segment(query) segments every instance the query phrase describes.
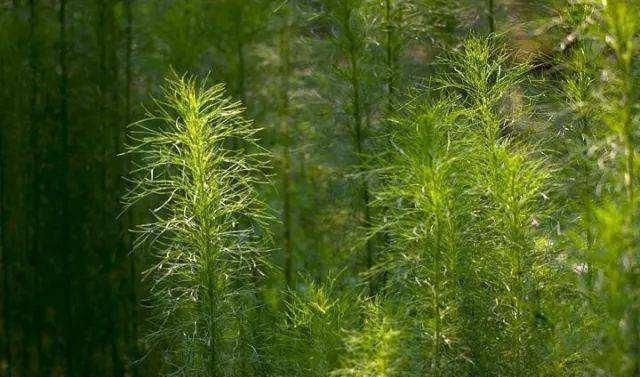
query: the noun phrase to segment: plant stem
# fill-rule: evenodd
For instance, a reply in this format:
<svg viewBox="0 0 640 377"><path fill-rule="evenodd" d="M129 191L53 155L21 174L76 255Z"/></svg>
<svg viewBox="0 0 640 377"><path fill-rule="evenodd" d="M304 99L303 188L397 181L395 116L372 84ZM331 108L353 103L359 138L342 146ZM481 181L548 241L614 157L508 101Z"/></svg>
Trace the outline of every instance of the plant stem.
<svg viewBox="0 0 640 377"><path fill-rule="evenodd" d="M494 1L496 0L488 0L488 9L487 13L488 17L488 21L490 33L495 33L496 29L495 10L495 6Z"/></svg>
<svg viewBox="0 0 640 377"><path fill-rule="evenodd" d="M634 77L632 58L632 52L625 50L618 58L622 66L623 80L623 124L621 137L625 151L624 181L627 199L629 208L636 209L635 188L635 150L633 122L633 109L635 96ZM637 292L633 296L630 308L631 338L632 368L632 376L640 376L640 304L637 302L639 298ZM638 291L640 268L636 263L630 268L629 275L632 292ZM628 252L630 257L637 261L637 236L630 235L631 239ZM633 229L638 214L633 211L628 211L627 228Z"/></svg>
<svg viewBox="0 0 640 377"><path fill-rule="evenodd" d="M395 89L394 85L395 71L395 62L393 57L392 38L392 17L391 0L385 0L385 15L386 37L386 56L387 78L387 111L390 115L393 109L393 98Z"/></svg>
<svg viewBox="0 0 640 377"><path fill-rule="evenodd" d="M283 197L283 239L284 261L284 273L286 285L290 287L292 283L293 246L292 241L291 200L291 136L289 128L290 121L289 96L289 77L291 73L289 39L291 36L291 23L288 6L288 3L283 11L287 13L284 16L284 24L281 29L279 46L281 63L281 94L280 115L283 126L283 139L282 158L283 164L281 173L282 177Z"/></svg>
<svg viewBox="0 0 640 377"><path fill-rule="evenodd" d="M125 33L125 124L130 124L132 119L131 101L132 83L132 64L133 42L133 17L132 4L134 0L125 0L125 6L124 15L126 20ZM136 262L136 255L130 255L129 260L129 290L130 320L128 321L129 329L129 358L137 358L139 353L137 344L138 334L138 319L136 283L138 278ZM134 223L133 213L133 209L127 212L126 218L123 222L123 246L125 246L125 250L131 249L131 243L128 230ZM130 167L130 158L128 154L124 157L124 171L128 171ZM138 368L134 366L131 371L133 377L138 377ZM122 132L122 139L126 139L126 132ZM119 152L121 148L119 143L116 148Z"/></svg>
<svg viewBox="0 0 640 377"><path fill-rule="evenodd" d="M237 65L236 92L238 97L242 102L244 106L247 106L246 102L245 83L245 62L244 45L243 18L243 6L241 3L235 7L234 18L235 22L236 44Z"/></svg>
<svg viewBox="0 0 640 377"><path fill-rule="evenodd" d="M61 209L61 220L63 224L63 233L61 239L61 249L67 248L70 243L69 203L68 184L69 171L70 167L69 160L68 107L67 103L68 95L68 74L67 61L66 0L60 0L58 17L59 21L59 60L60 74L59 91L60 101L59 105L61 136L61 146L63 166L61 177L62 186ZM64 321L66 328L65 332L66 338L65 351L66 371L68 376L72 377L76 376L74 355L76 342L76 328L73 324L73 302L72 298L73 286L72 282L73 264L73 257L71 252L67 252L64 261L65 286Z"/></svg>
<svg viewBox="0 0 640 377"><path fill-rule="evenodd" d="M30 81L30 103L29 148L31 152L29 160L29 168L27 180L30 184L27 195L29 206L29 214L30 224L27 243L29 252L29 283L36 296L40 286L38 268L41 264L40 259L42 250L41 233L41 183L42 170L40 140L42 121L39 96L40 69L39 44L36 34L39 24L39 19L37 9L38 5L35 0L29 0L29 57ZM42 341L41 337L42 307L41 300L33 300L30 320L34 323L28 327L23 358L23 371L37 370L40 359L40 352ZM36 343L35 351L31 344L32 342Z"/></svg>
<svg viewBox="0 0 640 377"><path fill-rule="evenodd" d="M7 377L12 377L13 371L13 367L11 351L12 328L11 311L10 309L12 304L11 299L12 295L10 282L11 282L9 263L9 253L6 246L5 234L4 230L7 223L6 208L4 199L5 187L5 158L4 139L5 128L0 128L0 261L2 268L2 273L3 277L2 284L3 301L2 314L3 329L2 352L6 366ZM0 56L0 69L1 77L0 87L5 88L6 79L4 70L6 65L5 56ZM0 116L4 116L4 110L1 110ZM0 119L0 121L4 121L4 119Z"/></svg>
<svg viewBox="0 0 640 377"><path fill-rule="evenodd" d="M434 224L435 234L434 244L435 250L433 257L434 257L434 280L432 288L433 290L433 304L435 324L433 344L432 376L438 377L441 375L440 370L440 359L441 337L442 339L441 330L440 294L442 279L442 275L440 235L440 231L437 216L436 218L436 224Z"/></svg>
<svg viewBox="0 0 640 377"><path fill-rule="evenodd" d="M353 9L349 9L346 19L346 35L348 42L348 57L350 68L350 82L352 93L352 115L354 124L356 151L357 163L360 176L360 192L361 204L364 216L363 223L364 227L368 230L370 226L370 206L369 208L370 196L368 182L365 175L367 171L363 165L365 149L364 145L365 135L364 136L362 107L360 93L360 69L358 63L359 59L354 32L351 27L350 20ZM373 246L371 241L368 236L365 247L365 265L368 270L373 266Z"/></svg>

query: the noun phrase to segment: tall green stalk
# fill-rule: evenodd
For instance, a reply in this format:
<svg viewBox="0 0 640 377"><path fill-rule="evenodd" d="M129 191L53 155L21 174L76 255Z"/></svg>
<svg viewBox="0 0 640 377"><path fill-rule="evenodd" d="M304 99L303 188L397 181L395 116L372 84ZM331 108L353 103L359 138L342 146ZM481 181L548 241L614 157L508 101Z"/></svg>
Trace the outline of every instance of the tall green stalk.
<svg viewBox="0 0 640 377"><path fill-rule="evenodd" d="M124 114L125 124L130 124L132 120L132 95L133 65L132 61L133 53L133 24L134 20L133 13L133 4L134 0L125 0L125 8L124 13L126 22L125 27L125 93ZM138 324L139 320L138 309L138 298L137 289L138 269L136 256L132 255L129 258L128 285L129 309L130 319L128 322L128 335L133 339L129 341L128 351L130 360L136 360L139 356L138 337L139 333ZM130 210L120 225L124 228L122 245L128 248L132 244L127 230L134 222L133 210ZM120 152L122 148L122 143L126 138L126 133L122 132L120 143L116 146L116 151ZM124 172L129 169L130 162L127 155L124 161ZM135 364L131 371L133 377L139 376L138 369Z"/></svg>
<svg viewBox="0 0 640 377"><path fill-rule="evenodd" d="M10 337L9 324L10 323L9 319L8 310L10 302L9 296L11 295L9 289L8 265L7 265L9 258L5 249L4 228L5 224L4 203L4 154L2 150L4 134L0 131L0 262L2 266L2 281L3 303L2 320L3 318L3 332L4 338L2 344L2 352L4 360L8 363L7 367L9 370L8 375L11 375L10 369L12 368L11 361L9 354L10 347L9 342Z"/></svg>
<svg viewBox="0 0 640 377"><path fill-rule="evenodd" d="M70 163L69 140L68 97L68 82L67 41L67 0L60 0L58 12L58 34L59 40L58 63L60 71L58 90L60 99L59 106L59 118L62 166L63 166L61 180L62 184L61 191L62 195L61 202L61 217L64 230L61 239L61 247L67 248L71 240L69 205L69 175ZM74 313L73 286L73 256L71 252L67 252L64 262L64 281L65 287L63 308L65 329L65 364L67 375L76 377L76 366L74 356L74 349L77 340L76 329L73 324Z"/></svg>
<svg viewBox="0 0 640 377"><path fill-rule="evenodd" d="M358 178L357 187L357 200L356 207L359 213L360 224L368 234L370 230L371 222L370 202L371 198L370 189L365 164L367 152L366 144L370 130L370 115L366 104L362 97L366 79L365 75L367 51L367 26L364 18L364 2L360 0L339 1L335 0L327 0L323 3L326 7L326 14L336 31L333 37L333 41L340 57L344 60L344 64L339 69L339 74L348 87L349 105L346 110L350 120L349 130L353 140L353 149ZM372 267L374 262L374 246L372 240L367 237L364 247L364 266L368 269Z"/></svg>
<svg viewBox="0 0 640 377"><path fill-rule="evenodd" d="M489 32L492 34L496 32L496 24L495 7L495 3L494 5L495 0L487 0L487 21L489 28Z"/></svg>
<svg viewBox="0 0 640 377"><path fill-rule="evenodd" d="M6 170L5 166L7 158L5 150L5 134L6 130L4 128L0 130L0 259L2 278L2 327L3 339L0 345L2 348L2 359L6 366L4 367L8 377L13 377L13 366L11 352L11 341L12 337L11 320L11 287L10 283L11 279L10 274L10 261L5 232L5 228L8 222L6 212L5 198ZM7 72L6 67L8 63L8 48L4 47L0 56L0 84L3 89L0 90L0 94L3 100L6 98L8 93L4 90L8 85ZM8 111L4 110L0 110L0 122L5 122L8 117ZM3 26L9 26L9 21L4 19L0 19Z"/></svg>
<svg viewBox="0 0 640 377"><path fill-rule="evenodd" d="M445 101L433 103L416 98L406 106L410 110L395 122L396 129L393 135L393 144L397 149L394 163L389 171L387 188L378 197L388 210L389 223L383 223L394 240L386 254L388 258L380 264L380 268L388 269L388 281L384 292L392 304L398 305L398 313L407 312L403 320L411 331L410 336L405 339L407 356L411 361L411 375L427 375L437 376L460 375L464 370L464 342L459 337L458 290L457 286L458 262L462 245L462 228L460 222L469 210L467 206L469 202L461 178L464 172L462 161L464 141L455 126L458 115L451 102Z"/></svg>
<svg viewBox="0 0 640 377"><path fill-rule="evenodd" d="M384 87L384 99L380 101L386 117L391 117L398 104L396 103L402 95L407 83L407 60L412 59L409 55L411 39L422 34L426 35L430 38L437 39L433 24L438 23L432 13L437 13L434 9L440 10L441 6L412 0L386 0L380 3L380 8L367 9L368 14L375 15L381 12L379 31L377 38L382 50L381 63L382 78L381 82Z"/></svg>
<svg viewBox="0 0 640 377"><path fill-rule="evenodd" d="M292 212L292 177L291 158L292 138L290 112L290 77L292 73L291 64L291 56L290 39L292 36L291 4L287 3L282 6L282 23L279 38L280 76L280 93L279 114L282 125L282 135L283 141L281 161L282 159L282 172L281 170L283 211L282 217L283 225L284 276L287 286L291 286L293 278L293 267Z"/></svg>
<svg viewBox="0 0 640 377"><path fill-rule="evenodd" d="M41 264L43 246L41 230L42 226L42 215L41 200L42 196L43 156L41 145L41 141L43 133L43 123L41 97L40 93L42 76L40 50L42 45L38 32L42 27L40 9L38 2L34 0L29 0L29 53L28 57L29 65L29 102L30 108L28 133L29 141L28 147L30 151L26 181L30 183L26 194L28 205L27 213L30 221L27 244L28 245L29 283L32 290L38 290L40 277L37 271ZM42 312L43 308L41 300L34 300L28 317L33 324L27 328L27 335L24 343L23 370L28 371L38 370L41 357L39 353L41 346Z"/></svg>
<svg viewBox="0 0 640 377"><path fill-rule="evenodd" d="M237 61L236 62L236 95L246 106L246 90L245 86L246 76L245 45L245 36L246 32L244 28L244 4L239 3L234 6L232 11L233 29L236 36L234 49Z"/></svg>
<svg viewBox="0 0 640 377"><path fill-rule="evenodd" d="M257 347L248 343L247 315L254 305L253 291L262 261L262 253L256 227L266 218L261 203L257 200L254 187L259 181L259 171L263 163L254 136L257 130L249 122L242 119L239 104L228 100L220 84L209 88L185 77L169 81L164 90L164 99L156 101L157 109L132 132L132 139L137 143L130 151L137 157L133 170L135 186L124 200L130 205L144 198L156 200L158 204L152 211L153 222L138 226L137 248L148 243L156 263L145 272L152 280L152 300L156 310L153 319L156 327L146 338L162 348L166 361L163 370L167 375L212 376L244 376L250 373L246 361L252 358L246 353ZM243 149L228 147L233 139L242 140Z"/></svg>
<svg viewBox="0 0 640 377"><path fill-rule="evenodd" d="M550 295L557 279L554 253L544 229L547 206L545 198L549 189L551 169L534 144L519 140L515 126L526 122L526 96L521 105L505 105L517 96L524 96L518 90L529 69L527 64L513 63L513 57L494 40L470 39L465 42L463 51L445 62L455 73L446 75L441 85L448 91L461 96L460 109L465 115L469 146L467 176L474 216L470 220L467 248L473 253L471 260L476 287L469 293L471 306L464 315L482 316L480 322L472 317L468 318L468 335L474 357L478 359L475 367L505 376L536 375L543 373L542 366L548 359L547 343L551 329L544 320Z"/></svg>
<svg viewBox="0 0 640 377"><path fill-rule="evenodd" d="M393 20L393 9L392 0L385 0L384 5L384 15L385 39L385 48L386 52L385 56L385 60L387 72L386 71L387 101L387 112L390 114L393 108L394 97L396 89L395 84L397 64L398 62L398 57L396 53L394 53L394 37L395 26Z"/></svg>

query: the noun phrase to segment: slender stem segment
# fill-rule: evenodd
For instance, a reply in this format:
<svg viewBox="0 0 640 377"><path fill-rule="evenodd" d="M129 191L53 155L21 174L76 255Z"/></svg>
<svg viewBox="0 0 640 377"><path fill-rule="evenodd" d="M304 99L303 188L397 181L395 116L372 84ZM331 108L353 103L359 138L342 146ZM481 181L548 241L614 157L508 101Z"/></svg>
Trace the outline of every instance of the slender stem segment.
<svg viewBox="0 0 640 377"><path fill-rule="evenodd" d="M292 282L293 248L292 234L291 183L291 150L290 117L289 78L291 73L290 58L290 49L289 40L291 36L291 23L289 6L288 2L283 9L283 23L280 34L279 48L281 63L280 69L281 83L281 92L280 115L283 128L282 169L281 176L282 180L283 220L283 239L284 261L284 275L287 286L291 286Z"/></svg>

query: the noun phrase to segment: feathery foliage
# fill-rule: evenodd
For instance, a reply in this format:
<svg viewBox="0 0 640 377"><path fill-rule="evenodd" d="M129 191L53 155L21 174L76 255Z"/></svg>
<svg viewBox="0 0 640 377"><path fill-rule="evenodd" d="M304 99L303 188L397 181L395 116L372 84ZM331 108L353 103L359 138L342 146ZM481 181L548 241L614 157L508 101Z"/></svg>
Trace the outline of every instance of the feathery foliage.
<svg viewBox="0 0 640 377"><path fill-rule="evenodd" d="M559 377L576 376L640 376L639 200L640 6L637 0L122 0L70 1L0 1L0 340L0 376L138 377L151 376L441 376ZM182 73L211 73L224 84L213 85ZM128 215L115 218L122 195Z"/></svg>
<svg viewBox="0 0 640 377"><path fill-rule="evenodd" d="M546 201L550 180L550 169L543 155L535 149L535 144L527 144L517 138L526 128L527 99L519 88L529 68L526 64L512 64L514 57L493 40L472 39L466 41L462 52L447 61L457 75L447 74L443 80L444 88L462 96L462 109L469 130L466 138L470 144L468 152L468 188L472 193L473 208L467 235L470 269L464 276L471 281L471 307L465 309L465 328L468 332L474 367L498 375L539 375L547 355L546 343L552 329L546 310L550 302L546 296L553 287L557 268L551 243L545 233Z"/></svg>
<svg viewBox="0 0 640 377"><path fill-rule="evenodd" d="M258 235L266 214L255 193L255 185L260 182L260 170L263 164L262 153L255 143L256 128L242 118L239 104L228 99L221 84L207 87L188 77L176 77L164 88L164 98L155 102L157 107L149 113L148 118L136 125L131 137L136 144L129 150L134 156L134 186L125 199L128 205L144 199L158 203L152 210L153 221L137 228L137 247L150 246L155 262L145 273L152 279L151 304L155 309L153 330L146 337L163 350L166 375L211 376L246 375L250 372L256 350L250 335L250 314L257 304L254 292L263 262L263 249ZM242 149L229 149L234 138L243 140Z"/></svg>
<svg viewBox="0 0 640 377"><path fill-rule="evenodd" d="M408 328L406 341L409 345L412 375L427 374L437 376L461 373L464 353L463 344L459 338L459 324L457 278L461 230L459 222L467 211L464 188L460 181L462 165L459 153L461 144L456 142L459 135L455 126L458 115L450 102L433 103L418 101L409 108L407 115L397 120L394 144L397 149L397 163L391 168L388 178L388 189L379 193L379 200L387 203L389 222L385 225L393 240L392 247L380 265L388 276L386 293L396 305L401 305L402 321Z"/></svg>
<svg viewBox="0 0 640 377"><path fill-rule="evenodd" d="M359 376L363 377L384 376L384 377L405 375L410 372L409 365L410 361L405 342L408 330L400 319L399 314L394 311L396 303L387 305L383 300L373 301L369 300L362 303L364 316L362 328L351 332L346 339L346 357L343 356L343 367L334 371L332 375L345 376Z"/></svg>
<svg viewBox="0 0 640 377"><path fill-rule="evenodd" d="M323 285L311 282L303 286L299 292L290 292L285 301L285 316L279 324L279 330L273 355L276 359L272 362L276 367L275 375L282 376L327 376L339 366L340 357L345 350L344 337L344 329L348 329L356 320L350 299L345 292L340 292L337 286L337 278L331 278Z"/></svg>
<svg viewBox="0 0 640 377"><path fill-rule="evenodd" d="M475 38L466 41L462 51L453 54L445 61L454 73L443 72L438 81L444 99L434 102L416 98L408 106L407 115L396 120L392 145L397 149L395 162L387 170L387 188L378 193L377 203L388 209L380 227L390 234L393 242L378 266L371 273L386 277L385 296L391 298L388 305L399 305L393 320L401 322L408 335L404 340L410 361L407 373L414 375L445 375L486 372L492 375L542 375L547 365L553 365L547 343L554 329L548 318L556 281L560 270L550 240L544 232L545 206L550 178L550 168L534 144L526 144L515 137L522 127L526 127L526 100L519 104L509 103L529 68L525 65L512 64L513 57L492 39Z"/></svg>

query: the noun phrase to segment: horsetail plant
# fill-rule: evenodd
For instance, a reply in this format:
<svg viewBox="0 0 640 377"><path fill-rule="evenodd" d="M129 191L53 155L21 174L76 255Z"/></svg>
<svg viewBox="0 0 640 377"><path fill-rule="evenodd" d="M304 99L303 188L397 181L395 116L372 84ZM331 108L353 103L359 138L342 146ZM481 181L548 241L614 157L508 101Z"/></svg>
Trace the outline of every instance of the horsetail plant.
<svg viewBox="0 0 640 377"><path fill-rule="evenodd" d="M257 199L254 186L259 183L264 159L255 137L257 129L241 116L242 110L239 103L231 101L220 84L208 87L192 78L175 76L164 86L163 99L155 101L155 107L144 120L135 124L130 139L135 143L129 150L133 157L132 188L124 198L127 207L142 200L158 203L150 212L151 222L137 226L135 248L149 247L154 262L144 273L151 280L150 301L156 313L151 318L154 328L145 338L161 351L164 365L162 369L166 376L245 376L253 374L257 346L252 338L249 319L256 302L253 294L263 261L263 250L260 234L266 215L262 204ZM235 140L242 140L242 148L231 148Z"/></svg>
<svg viewBox="0 0 640 377"><path fill-rule="evenodd" d="M466 40L462 51L446 61L455 73L445 75L442 81L444 91L460 96L459 106L466 119L466 140L468 151L466 177L473 209L465 239L472 254L470 262L475 282L469 292L473 292L463 312L467 318L465 326L475 368L503 376L539 375L547 357L547 340L552 329L548 321L549 290L554 286L556 276L555 255L544 227L547 192L550 187L551 169L536 145L521 139L527 128L527 97L518 89L529 69L527 63L513 63L513 57L494 38Z"/></svg>
<svg viewBox="0 0 640 377"><path fill-rule="evenodd" d="M464 342L459 338L458 287L458 260L461 247L461 220L467 211L464 188L460 179L462 165L458 154L463 144L458 142L455 125L458 115L449 101L434 102L417 99L410 104L406 115L398 118L393 139L397 150L394 166L389 170L387 188L378 194L378 201L386 204L391 220L388 224L382 223L394 240L379 267L387 270L388 279L384 293L397 304L401 320L407 328L406 334L411 334L403 339L409 354L408 370L414 375L446 376L462 374L464 369Z"/></svg>

